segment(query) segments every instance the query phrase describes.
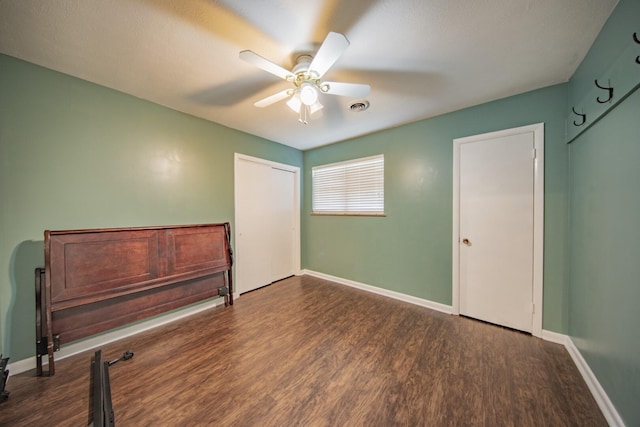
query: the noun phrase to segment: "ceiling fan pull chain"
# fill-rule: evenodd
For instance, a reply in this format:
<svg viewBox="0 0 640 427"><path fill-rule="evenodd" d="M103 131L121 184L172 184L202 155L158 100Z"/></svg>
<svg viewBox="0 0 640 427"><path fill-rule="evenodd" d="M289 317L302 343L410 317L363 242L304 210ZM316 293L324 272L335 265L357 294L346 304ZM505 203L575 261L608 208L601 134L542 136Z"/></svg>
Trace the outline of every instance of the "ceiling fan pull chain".
<svg viewBox="0 0 640 427"><path fill-rule="evenodd" d="M300 114L299 121L304 124L308 124L308 120L310 115L310 106L305 104L302 104L300 108Z"/></svg>

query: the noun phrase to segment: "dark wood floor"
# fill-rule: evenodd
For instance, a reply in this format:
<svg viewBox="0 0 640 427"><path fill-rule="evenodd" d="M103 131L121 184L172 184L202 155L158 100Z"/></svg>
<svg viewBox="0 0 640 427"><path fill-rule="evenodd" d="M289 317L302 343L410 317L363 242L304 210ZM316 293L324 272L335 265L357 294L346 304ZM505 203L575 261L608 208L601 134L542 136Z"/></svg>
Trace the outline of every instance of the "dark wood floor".
<svg viewBox="0 0 640 427"><path fill-rule="evenodd" d="M291 278L242 296L233 307L220 307L102 347L106 360L116 359L125 349L134 349L135 358L110 367L111 385L117 426L179 426L194 425L245 426L603 426L607 424L565 348L512 330L441 313L307 276ZM90 352L58 361L54 378L36 378L33 371L9 377L10 400L0 405L0 426L86 425L89 418Z"/></svg>

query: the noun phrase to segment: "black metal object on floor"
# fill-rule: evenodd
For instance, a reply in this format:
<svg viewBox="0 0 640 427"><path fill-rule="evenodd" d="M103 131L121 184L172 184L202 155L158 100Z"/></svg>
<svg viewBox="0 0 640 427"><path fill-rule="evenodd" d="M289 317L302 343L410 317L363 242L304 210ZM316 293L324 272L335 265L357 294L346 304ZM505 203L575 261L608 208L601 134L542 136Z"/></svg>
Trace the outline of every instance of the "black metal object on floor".
<svg viewBox="0 0 640 427"><path fill-rule="evenodd" d="M5 369L8 363L9 358L2 358L2 356L0 353L0 403L4 402L8 399L9 395L9 391L5 390L6 383L8 379L9 374L9 370Z"/></svg>

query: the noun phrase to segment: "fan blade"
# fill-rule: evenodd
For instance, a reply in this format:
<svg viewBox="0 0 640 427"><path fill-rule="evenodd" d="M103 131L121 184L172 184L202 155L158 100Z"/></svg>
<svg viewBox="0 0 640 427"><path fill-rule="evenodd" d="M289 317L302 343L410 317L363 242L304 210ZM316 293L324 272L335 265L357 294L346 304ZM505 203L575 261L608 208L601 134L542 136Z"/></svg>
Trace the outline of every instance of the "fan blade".
<svg viewBox="0 0 640 427"><path fill-rule="evenodd" d="M328 86L328 90L322 92L332 95L346 96L358 98L362 98L368 96L370 92L370 86L365 84L348 83L334 82L322 82L321 87Z"/></svg>
<svg viewBox="0 0 640 427"><path fill-rule="evenodd" d="M317 73L319 79L331 68L331 66L335 63L345 50L349 47L350 43L345 36L339 33L329 32L309 66L309 70Z"/></svg>
<svg viewBox="0 0 640 427"><path fill-rule="evenodd" d="M294 77L294 76L291 72L259 55L254 52L249 50L239 52L239 58L247 62L256 66L261 69L281 78L287 80Z"/></svg>
<svg viewBox="0 0 640 427"><path fill-rule="evenodd" d="M275 94L269 96L254 103L254 106L262 108L269 106L277 102L286 98L291 95L292 89L287 89L282 91Z"/></svg>

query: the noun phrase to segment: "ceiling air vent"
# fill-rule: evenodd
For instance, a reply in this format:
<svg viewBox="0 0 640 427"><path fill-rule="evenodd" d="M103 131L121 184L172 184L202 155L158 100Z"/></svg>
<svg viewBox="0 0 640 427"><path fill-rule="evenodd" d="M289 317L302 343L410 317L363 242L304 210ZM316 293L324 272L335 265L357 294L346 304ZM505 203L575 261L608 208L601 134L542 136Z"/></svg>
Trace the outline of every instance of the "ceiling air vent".
<svg viewBox="0 0 640 427"><path fill-rule="evenodd" d="M361 112L367 110L369 107L369 102L365 100L365 101L356 102L350 105L350 110L356 112Z"/></svg>

